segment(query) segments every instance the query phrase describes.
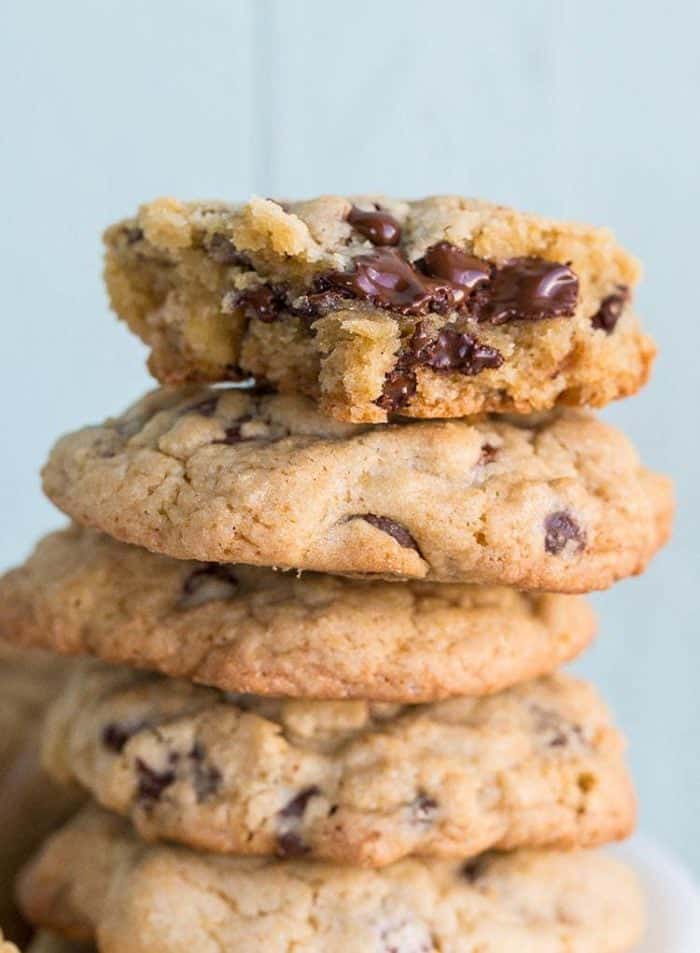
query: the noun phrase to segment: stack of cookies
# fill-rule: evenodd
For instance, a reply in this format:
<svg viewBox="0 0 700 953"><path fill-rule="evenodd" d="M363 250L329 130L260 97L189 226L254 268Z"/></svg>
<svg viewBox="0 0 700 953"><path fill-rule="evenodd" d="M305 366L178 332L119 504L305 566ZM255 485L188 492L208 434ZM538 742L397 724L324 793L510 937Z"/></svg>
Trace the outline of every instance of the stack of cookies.
<svg viewBox="0 0 700 953"><path fill-rule="evenodd" d="M149 367L162 386L117 417L60 439L44 470L44 491L75 522L41 542L28 562L0 581L0 635L18 645L82 657L48 711L42 730L43 766L55 780L80 788L92 803L50 838L18 878L18 901L31 924L110 953L335 953L621 953L634 947L642 928L641 900L632 873L594 847L627 835L634 826L635 798L624 760L624 741L592 686L556 670L590 644L596 624L581 594L641 571L669 534L673 501L668 480L645 469L625 436L584 410L635 392L647 378L654 351L632 309L637 266L605 230L548 221L457 196L406 202L365 196L290 203L256 198L241 206L159 200L107 231L106 277L113 308L151 348Z"/></svg>

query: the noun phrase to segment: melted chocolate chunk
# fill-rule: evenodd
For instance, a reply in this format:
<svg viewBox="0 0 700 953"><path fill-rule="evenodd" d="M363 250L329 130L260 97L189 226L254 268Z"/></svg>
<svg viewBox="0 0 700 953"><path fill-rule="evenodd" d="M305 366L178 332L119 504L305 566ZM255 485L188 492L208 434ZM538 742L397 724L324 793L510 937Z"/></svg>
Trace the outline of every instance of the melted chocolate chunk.
<svg viewBox="0 0 700 953"><path fill-rule="evenodd" d="M531 257L515 258L498 267L447 242L440 242L428 248L423 258L411 264L399 249L390 246L398 243L400 236L399 224L382 211L368 212L353 208L347 220L378 246L374 251L354 257L350 270L329 272L316 277L309 293L293 297L287 287L260 285L242 292L228 292L224 297L224 309L243 308L248 316L269 323L276 321L282 310L307 320L310 328L317 315L341 307L347 298L368 302L376 306L405 315L445 314L456 311L466 312L477 320L498 324L516 320L534 320L573 315L578 297L578 279L569 266ZM469 353L460 369L477 374L484 367L497 367L502 355L466 335L461 347Z"/></svg>
<svg viewBox="0 0 700 953"><path fill-rule="evenodd" d="M547 517L544 524L545 532L545 550L552 555L558 555L564 550L568 542L573 541L573 548L576 553L581 552L586 547L586 534L571 515L565 511L557 511Z"/></svg>
<svg viewBox="0 0 700 953"><path fill-rule="evenodd" d="M618 291L604 298L597 313L591 319L592 326L596 329L604 330L608 335L613 332L629 298L629 290L626 286L620 285Z"/></svg>
<svg viewBox="0 0 700 953"><path fill-rule="evenodd" d="M232 242L227 237L220 233L216 233L212 235L207 248L207 252L210 258L219 264L226 265L234 265L251 268L251 264L249 258L245 255L237 250Z"/></svg>
<svg viewBox="0 0 700 953"><path fill-rule="evenodd" d="M416 393L417 383L415 371L409 366L403 365L399 362L395 368L386 375L382 393L375 403L380 407L388 412L392 412L408 405L412 396Z"/></svg>
<svg viewBox="0 0 700 953"><path fill-rule="evenodd" d="M426 322L419 322L410 340L399 356L395 368L386 375L382 394L375 403L389 413L407 405L417 389L416 367L426 366L439 373L458 372L472 377L485 370L500 367L504 359L497 350L479 342L473 335L448 327L441 329L435 337L431 339L431 332Z"/></svg>
<svg viewBox="0 0 700 953"><path fill-rule="evenodd" d="M411 805L411 812L414 820L420 823L427 824L433 822L438 809L438 802L421 791Z"/></svg>
<svg viewBox="0 0 700 953"><path fill-rule="evenodd" d="M349 223L375 246L395 246L399 244L401 236L401 226L389 213L381 211L377 206L375 211L365 211L353 206L346 219Z"/></svg>
<svg viewBox="0 0 700 953"><path fill-rule="evenodd" d="M140 721L135 723L111 722L104 726L101 735L102 744L107 748L120 754L131 737L148 725L145 721Z"/></svg>
<svg viewBox="0 0 700 953"><path fill-rule="evenodd" d="M348 272L330 272L317 279L316 288L318 292L335 291L349 297L368 301L375 305L402 313L418 315L433 312L442 314L460 307L466 298L466 290L443 279L435 279L423 274L407 261L399 251L391 248L379 248L371 253L357 256L353 260L353 269Z"/></svg>
<svg viewBox="0 0 700 953"><path fill-rule="evenodd" d="M284 294L278 290L264 285L260 285L237 294L234 300L234 306L245 310L247 318L256 318L266 323L272 323L278 319L280 311L284 308L286 303Z"/></svg>
<svg viewBox="0 0 700 953"><path fill-rule="evenodd" d="M220 770L206 759L206 752L202 743L197 740L189 753L189 758L193 766L193 781L197 800L201 802L212 796L219 789L222 778Z"/></svg>
<svg viewBox="0 0 700 953"><path fill-rule="evenodd" d="M497 325L516 320L541 320L562 316L573 316L577 302L579 286L578 278L569 266L535 258L514 258L497 268L488 284L477 289L474 302L474 309L478 320L488 321Z"/></svg>
<svg viewBox="0 0 700 953"><path fill-rule="evenodd" d="M209 563L193 571L184 581L181 596L178 607L182 609L189 609L213 601L221 601L233 598L237 593L239 586L238 580L231 566L225 564Z"/></svg>
<svg viewBox="0 0 700 953"><path fill-rule="evenodd" d="M402 548L412 549L419 553L418 545L415 540L407 529L399 523L387 517L370 514L362 514L357 516L376 528L392 537Z"/></svg>
<svg viewBox="0 0 700 953"><path fill-rule="evenodd" d="M138 787L137 791L139 800L146 802L157 801L165 789L175 781L175 771L171 768L158 772L145 763L142 759L136 758L136 764L138 775Z"/></svg>
<svg viewBox="0 0 700 953"><path fill-rule="evenodd" d="M286 819L298 819L302 817L310 800L321 793L316 784L303 789L282 808L279 812L279 817Z"/></svg>
<svg viewBox="0 0 700 953"><path fill-rule="evenodd" d="M444 279L455 285L471 290L478 285L488 281L491 275L491 265L484 260L470 254L446 241L442 241L428 248L423 258L416 262L416 266L432 277Z"/></svg>
<svg viewBox="0 0 700 953"><path fill-rule="evenodd" d="M442 329L434 340L415 351L414 363L429 367L435 371L443 373L457 372L470 376L477 375L486 369L494 369L503 365L503 358L499 351L480 342L470 334L447 327Z"/></svg>

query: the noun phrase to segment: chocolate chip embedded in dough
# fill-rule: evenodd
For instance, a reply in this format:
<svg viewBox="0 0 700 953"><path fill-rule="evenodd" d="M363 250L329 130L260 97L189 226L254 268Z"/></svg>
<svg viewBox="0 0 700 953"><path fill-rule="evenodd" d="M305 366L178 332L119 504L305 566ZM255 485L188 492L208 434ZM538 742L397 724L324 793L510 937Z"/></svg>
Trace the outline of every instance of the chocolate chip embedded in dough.
<svg viewBox="0 0 700 953"><path fill-rule="evenodd" d="M571 514L565 511L556 511L547 517L544 524L545 534L544 545L547 552L553 555L558 555L566 548L568 543L574 543L570 548L576 553L583 551L586 545L586 534Z"/></svg>
<svg viewBox="0 0 700 953"><path fill-rule="evenodd" d="M569 266L533 257L513 258L496 268L489 284L479 288L475 294L474 305L475 314L478 319L498 325L518 320L534 321L573 315L577 304L579 287L578 278Z"/></svg>
<svg viewBox="0 0 700 953"><path fill-rule="evenodd" d="M383 211L377 207L374 211L366 211L353 206L347 216L347 221L375 246L395 246L399 244L401 236L401 225L388 213Z"/></svg>
<svg viewBox="0 0 700 953"><path fill-rule="evenodd" d="M418 546L415 540L408 530L401 524L387 517L373 514L358 514L356 518L361 518L376 528L392 537L402 548L412 549L419 552Z"/></svg>
<svg viewBox="0 0 700 953"><path fill-rule="evenodd" d="M207 563L190 573L185 580L182 587L182 592L178 605L179 609L190 609L209 602L227 600L232 598L238 593L239 583L232 567L225 564Z"/></svg>
<svg viewBox="0 0 700 953"><path fill-rule="evenodd" d="M621 316L625 306L629 298L629 290L626 286L620 285L618 291L604 298L602 301L599 309L591 319L592 326L596 329L604 330L607 334L611 334L614 330Z"/></svg>

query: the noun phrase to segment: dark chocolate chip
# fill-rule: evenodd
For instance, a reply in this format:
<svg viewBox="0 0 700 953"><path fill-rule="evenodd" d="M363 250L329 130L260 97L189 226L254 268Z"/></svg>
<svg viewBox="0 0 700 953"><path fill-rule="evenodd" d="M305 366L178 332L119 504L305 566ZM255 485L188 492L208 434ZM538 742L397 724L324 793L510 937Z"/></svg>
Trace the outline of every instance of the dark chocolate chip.
<svg viewBox="0 0 700 953"><path fill-rule="evenodd" d="M420 792L410 806L413 819L419 823L428 824L433 822L438 809L438 803L434 798L430 797L423 792Z"/></svg>
<svg viewBox="0 0 700 953"><path fill-rule="evenodd" d="M219 264L226 265L235 265L243 267L251 267L250 259L245 255L237 250L231 240L221 233L214 233L208 243L207 252L210 258Z"/></svg>
<svg viewBox="0 0 700 953"><path fill-rule="evenodd" d="M279 817L286 819L297 819L302 817L310 800L321 793L319 789L315 784L303 789L282 808L279 812Z"/></svg>
<svg viewBox="0 0 700 953"><path fill-rule="evenodd" d="M319 789L315 784L303 789L282 808L278 813L280 828L277 834L277 853L283 857L301 856L310 850L304 843L298 829L300 820L303 816L310 800L321 793Z"/></svg>
<svg viewBox="0 0 700 953"><path fill-rule="evenodd" d="M124 228L123 233L125 237L127 244L132 245L142 240L144 236L143 230L139 227L130 227L128 226Z"/></svg>
<svg viewBox="0 0 700 953"><path fill-rule="evenodd" d="M215 766L207 761L205 749L201 742L196 741L189 753L189 757L193 765L194 788L198 801L201 802L212 796L219 789L222 778L220 770Z"/></svg>
<svg viewBox="0 0 700 953"><path fill-rule="evenodd" d="M620 285L618 291L604 298L597 313L591 319L592 326L596 329L604 330L608 335L613 332L629 298L629 290L626 286Z"/></svg>
<svg viewBox="0 0 700 953"><path fill-rule="evenodd" d="M586 543L586 534L573 517L565 511L557 511L546 517L544 525L545 533L544 547L546 551L553 555L559 555L570 541L574 543L573 550L577 553L585 549Z"/></svg>
<svg viewBox="0 0 700 953"><path fill-rule="evenodd" d="M141 759L137 757L136 764L138 775L138 786L137 791L139 799L146 802L157 801L165 789L175 781L175 772L171 767L161 772L157 771L149 766Z"/></svg>
<svg viewBox="0 0 700 953"><path fill-rule="evenodd" d="M491 858L489 854L484 854L465 862L460 869L460 876L470 883L475 883L483 877L487 872L489 868Z"/></svg>
<svg viewBox="0 0 700 953"><path fill-rule="evenodd" d="M349 223L375 246L394 246L399 244L401 236L401 226L391 215L378 209L374 211L365 211L353 205L347 217Z"/></svg>
<svg viewBox="0 0 700 953"><path fill-rule="evenodd" d="M389 535L403 548L412 549L419 552L418 546L411 534L403 525L387 517L373 514L359 514L349 518L361 518L379 530Z"/></svg>
<svg viewBox="0 0 700 953"><path fill-rule="evenodd" d="M462 306L466 296L465 289L442 279L435 279L421 273L398 251L392 248L379 248L371 253L357 256L353 260L352 270L347 272L330 272L317 279L316 290L320 292L331 291L342 293L349 297L368 301L376 305L405 314L425 314L431 311L442 314Z"/></svg>
<svg viewBox="0 0 700 953"><path fill-rule="evenodd" d="M256 438L246 438L242 436L241 431L242 425L252 419L250 415L246 415L225 429L224 437L211 442L215 444L234 445L240 442Z"/></svg>
<svg viewBox="0 0 700 953"><path fill-rule="evenodd" d="M294 831L287 831L277 834L277 854L282 857L286 858L291 857L298 857L308 853L310 848L304 844L298 832Z"/></svg>
<svg viewBox="0 0 700 953"><path fill-rule="evenodd" d="M479 463L484 465L493 462L497 456L499 448L489 443L486 443L482 445Z"/></svg>
<svg viewBox="0 0 700 953"><path fill-rule="evenodd" d="M185 580L182 587L182 594L178 604L180 609L189 609L213 601L221 601L233 598L238 591L239 583L232 567L226 564L208 563L193 571Z"/></svg>
<svg viewBox="0 0 700 953"><path fill-rule="evenodd" d="M573 316L578 298L579 283L577 277L569 266L532 257L512 259L495 269L493 276L488 285L478 287L474 297L474 310L478 319L497 324L518 320L541 320L561 316Z"/></svg>
<svg viewBox="0 0 700 953"><path fill-rule="evenodd" d="M424 345L416 351L414 360L416 364L423 365L441 373L457 372L470 376L475 376L487 369L494 369L503 365L503 358L499 351L480 342L470 334L446 327L441 330L433 341Z"/></svg>
<svg viewBox="0 0 700 953"><path fill-rule="evenodd" d="M223 438L212 441L213 444L235 445L243 440L241 433L241 427L239 423L237 423L225 429Z"/></svg>
<svg viewBox="0 0 700 953"><path fill-rule="evenodd" d="M271 323L277 320L280 312L285 306L285 297L278 289L274 289L265 285L260 285L237 294L234 299L234 306L244 310L248 318L255 318L266 323Z"/></svg>
<svg viewBox="0 0 700 953"><path fill-rule="evenodd" d="M585 743L581 726L565 719L556 712L535 703L531 708L535 723L535 730L543 739L546 746L550 748L561 748L566 747L575 742L579 744Z"/></svg>
<svg viewBox="0 0 700 953"><path fill-rule="evenodd" d="M415 264L425 273L433 277L447 280L451 283L471 290L477 286L489 280L491 273L491 265L484 260L470 254L448 242L444 241L435 244L427 249L423 258Z"/></svg>
<svg viewBox="0 0 700 953"><path fill-rule="evenodd" d="M145 721L134 722L136 723L110 722L104 726L101 735L102 744L107 748L112 750L117 753L121 753L127 742L142 729L148 725Z"/></svg>
<svg viewBox="0 0 700 953"><path fill-rule="evenodd" d="M409 366L402 365L400 361L395 368L386 374L382 393L375 403L380 407L388 412L392 412L408 405L417 388L417 381L415 371Z"/></svg>

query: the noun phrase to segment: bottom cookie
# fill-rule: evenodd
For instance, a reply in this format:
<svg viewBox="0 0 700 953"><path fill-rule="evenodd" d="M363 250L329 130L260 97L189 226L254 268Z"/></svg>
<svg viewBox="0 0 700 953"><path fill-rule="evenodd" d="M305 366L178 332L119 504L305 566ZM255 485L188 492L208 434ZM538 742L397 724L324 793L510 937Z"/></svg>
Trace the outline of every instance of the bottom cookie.
<svg viewBox="0 0 700 953"><path fill-rule="evenodd" d="M91 944L86 944L75 942L58 935L42 931L36 934L27 949L26 953L96 953L94 946Z"/></svg>
<svg viewBox="0 0 700 953"><path fill-rule="evenodd" d="M40 735L44 710L61 689L66 678L73 667L73 663L44 652L17 649L0 642L0 922L7 937L23 947L28 935L27 927L20 919L14 902L12 886L16 873L47 835L73 814L84 798L78 789L55 784L42 770L39 760Z"/></svg>
<svg viewBox="0 0 700 953"><path fill-rule="evenodd" d="M516 851L510 854L487 854L466 863L410 859L376 872L313 862L203 855L181 847L148 846L137 839L125 821L91 806L51 838L20 878L19 895L24 912L33 923L78 940L96 940L102 953L219 953L222 949L244 953L327 953L341 949L346 953L554 953L622 953L631 949L643 930L642 898L633 875L616 861L595 852Z"/></svg>

